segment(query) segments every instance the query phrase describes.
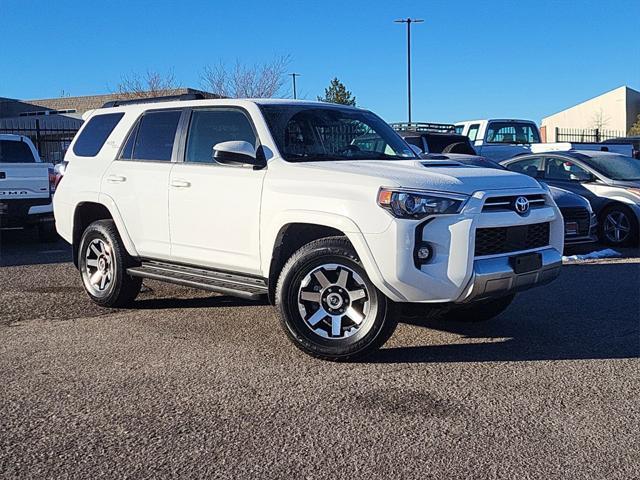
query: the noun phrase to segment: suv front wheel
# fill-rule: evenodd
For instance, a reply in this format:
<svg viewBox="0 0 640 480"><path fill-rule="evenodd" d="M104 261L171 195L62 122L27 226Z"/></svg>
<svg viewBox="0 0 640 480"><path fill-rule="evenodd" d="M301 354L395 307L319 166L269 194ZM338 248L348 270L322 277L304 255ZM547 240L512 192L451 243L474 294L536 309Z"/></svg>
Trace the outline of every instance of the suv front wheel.
<svg viewBox="0 0 640 480"><path fill-rule="evenodd" d="M343 237L330 237L311 242L300 249L288 260L279 277L276 292L276 304L279 310L282 326L293 343L305 353L327 360L346 361L366 354L380 347L392 334L397 324L392 303L373 285L349 241Z"/></svg>
<svg viewBox="0 0 640 480"><path fill-rule="evenodd" d="M140 291L143 279L128 275L126 269L134 264L134 260L128 255L119 235L113 220L101 220L92 223L87 227L82 236L78 253L78 265L86 292L95 303L107 307L124 307L133 301Z"/></svg>

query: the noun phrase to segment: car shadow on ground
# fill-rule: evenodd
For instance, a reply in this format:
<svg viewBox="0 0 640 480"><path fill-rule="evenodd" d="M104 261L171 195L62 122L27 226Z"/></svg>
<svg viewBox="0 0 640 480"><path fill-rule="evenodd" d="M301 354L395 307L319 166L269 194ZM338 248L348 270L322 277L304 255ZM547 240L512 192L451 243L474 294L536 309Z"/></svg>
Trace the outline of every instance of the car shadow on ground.
<svg viewBox="0 0 640 480"><path fill-rule="evenodd" d="M197 308L210 308L233 307L268 305L267 300L246 300L241 298L214 294L210 296L205 296L182 298L171 297L159 298L147 298L137 299L132 306L133 309L150 310Z"/></svg>
<svg viewBox="0 0 640 480"><path fill-rule="evenodd" d="M24 230L10 230L0 231L0 266L18 266L42 264L49 264L70 262L72 259L71 246L61 238L54 242L42 242L39 240L37 230L33 228Z"/></svg>
<svg viewBox="0 0 640 480"><path fill-rule="evenodd" d="M562 280L541 288L522 293L504 313L492 320L481 323L472 323L415 317L403 317L400 322L459 335L465 340L452 344L384 348L365 360L372 363L490 362L497 361L565 360L635 358L640 357L640 263L617 263L567 266L563 268Z"/></svg>

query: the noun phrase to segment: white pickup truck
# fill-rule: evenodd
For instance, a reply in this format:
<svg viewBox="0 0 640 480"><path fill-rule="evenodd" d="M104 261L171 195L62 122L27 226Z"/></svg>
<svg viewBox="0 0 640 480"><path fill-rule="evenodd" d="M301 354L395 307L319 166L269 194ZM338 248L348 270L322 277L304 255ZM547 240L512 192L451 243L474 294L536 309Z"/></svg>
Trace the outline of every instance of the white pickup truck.
<svg viewBox="0 0 640 480"><path fill-rule="evenodd" d="M388 124L369 111L326 103L259 99L194 100L184 98L164 101L115 103L91 113L66 153L67 169L53 201L58 233L73 245L73 256L88 296L99 305L114 307L131 304L140 290L143 277L254 299L266 296L277 306L284 331L295 345L309 354L328 360L348 360L377 348L392 334L398 318L397 307L417 304L471 321L489 320L507 308L516 292L549 282L559 274L564 236L563 219L549 192L533 178L505 170L468 167L453 161L422 160ZM269 318L256 318L255 322L270 322Z"/></svg>
<svg viewBox="0 0 640 480"><path fill-rule="evenodd" d="M600 150L613 152L629 156L633 153L633 145L618 144L561 142L557 143L541 143L541 138L539 130L535 122L529 120L515 119L485 119L459 122L455 124L455 132L468 137L477 154L497 162L508 159L520 154L539 153L547 151L588 150Z"/></svg>
<svg viewBox="0 0 640 480"><path fill-rule="evenodd" d="M52 203L52 196L55 186L52 164L42 162L35 147L29 138L21 135L7 134L0 134L0 229L20 229L34 226L38 228L41 241L51 241L57 238L54 222Z"/></svg>

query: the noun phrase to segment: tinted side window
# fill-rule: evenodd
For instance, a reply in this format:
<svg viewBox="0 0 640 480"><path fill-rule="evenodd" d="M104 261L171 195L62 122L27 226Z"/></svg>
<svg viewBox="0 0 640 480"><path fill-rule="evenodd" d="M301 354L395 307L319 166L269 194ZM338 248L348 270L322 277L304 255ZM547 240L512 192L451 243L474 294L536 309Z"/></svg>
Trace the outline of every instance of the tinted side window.
<svg viewBox="0 0 640 480"><path fill-rule="evenodd" d="M479 124L474 124L469 127L469 130L467 135L472 143L474 141L478 138L477 137L479 129Z"/></svg>
<svg viewBox="0 0 640 480"><path fill-rule="evenodd" d="M547 158L546 167L545 178L550 180L571 181L579 181L590 177L590 174L585 170L570 161L558 158Z"/></svg>
<svg viewBox="0 0 640 480"><path fill-rule="evenodd" d="M135 143L139 126L139 122L137 122L134 128L130 133L127 139L127 141L120 155L120 159L126 160L130 160L132 159L134 143Z"/></svg>
<svg viewBox="0 0 640 480"><path fill-rule="evenodd" d="M132 158L135 160L170 161L172 153L178 123L182 112L176 109L171 111L163 111L149 112L144 114L139 123L138 130L133 148Z"/></svg>
<svg viewBox="0 0 640 480"><path fill-rule="evenodd" d="M242 111L234 109L218 109L214 110L197 110L193 111L188 135L185 162L214 163L213 156L213 147L218 143L228 141L245 141L257 147L257 139L249 119Z"/></svg>
<svg viewBox="0 0 640 480"><path fill-rule="evenodd" d="M97 155L111 133L124 115L124 113L112 113L93 116L85 126L74 144L73 151L77 156L91 157Z"/></svg>
<svg viewBox="0 0 640 480"><path fill-rule="evenodd" d="M22 141L2 140L0 142L0 163L35 163L35 159L31 150L27 143Z"/></svg>
<svg viewBox="0 0 640 480"><path fill-rule="evenodd" d="M535 178L541 178L543 172L542 161L542 157L537 157L515 162L508 165L507 168L512 171L525 174Z"/></svg>

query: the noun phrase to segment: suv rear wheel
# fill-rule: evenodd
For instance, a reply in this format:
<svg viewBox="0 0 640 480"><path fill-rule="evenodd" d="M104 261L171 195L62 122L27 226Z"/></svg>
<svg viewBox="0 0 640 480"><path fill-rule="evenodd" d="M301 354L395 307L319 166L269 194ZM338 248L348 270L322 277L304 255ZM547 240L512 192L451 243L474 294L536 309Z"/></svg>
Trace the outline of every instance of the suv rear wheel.
<svg viewBox="0 0 640 480"><path fill-rule="evenodd" d="M314 241L301 248L288 260L279 277L276 292L276 305L280 314L281 323L290 340L305 353L327 360L346 361L366 354L380 347L392 334L397 324L392 303L373 285L349 241L343 237L331 237Z"/></svg>
<svg viewBox="0 0 640 480"><path fill-rule="evenodd" d="M126 273L126 269L135 263L126 251L113 221L109 220L101 220L90 224L84 232L80 243L78 255L78 265L86 292L93 301L102 306L109 307L124 307L133 301L140 291L143 279L136 277L132 277Z"/></svg>

